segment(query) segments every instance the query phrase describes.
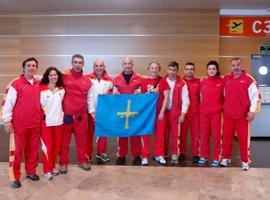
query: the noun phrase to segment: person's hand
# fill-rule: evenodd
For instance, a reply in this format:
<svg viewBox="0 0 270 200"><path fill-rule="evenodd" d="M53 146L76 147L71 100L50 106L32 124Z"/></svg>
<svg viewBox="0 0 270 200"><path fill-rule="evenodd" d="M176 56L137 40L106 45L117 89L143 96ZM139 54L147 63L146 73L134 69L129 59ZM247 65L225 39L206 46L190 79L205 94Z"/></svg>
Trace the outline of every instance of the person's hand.
<svg viewBox="0 0 270 200"><path fill-rule="evenodd" d="M163 120L164 116L164 113L160 112L158 116L158 120L160 121Z"/></svg>
<svg viewBox="0 0 270 200"><path fill-rule="evenodd" d="M178 121L178 123L182 123L183 122L185 118L185 114L183 113L179 116Z"/></svg>
<svg viewBox="0 0 270 200"><path fill-rule="evenodd" d="M246 119L249 123L250 122L253 121L255 117L255 113L249 112L248 113Z"/></svg>
<svg viewBox="0 0 270 200"><path fill-rule="evenodd" d="M95 112L93 112L91 113L90 114L95 122Z"/></svg>
<svg viewBox="0 0 270 200"><path fill-rule="evenodd" d="M113 94L117 94L115 95L121 94L117 91L114 91Z"/></svg>
<svg viewBox="0 0 270 200"><path fill-rule="evenodd" d="M140 94L141 93L140 90L136 90L135 89L134 94Z"/></svg>
<svg viewBox="0 0 270 200"><path fill-rule="evenodd" d="M15 131L14 130L13 126L11 122L4 122L4 126L5 130L7 133L11 133Z"/></svg>
<svg viewBox="0 0 270 200"><path fill-rule="evenodd" d="M158 89L156 88L154 88L149 91L153 93L158 93Z"/></svg>

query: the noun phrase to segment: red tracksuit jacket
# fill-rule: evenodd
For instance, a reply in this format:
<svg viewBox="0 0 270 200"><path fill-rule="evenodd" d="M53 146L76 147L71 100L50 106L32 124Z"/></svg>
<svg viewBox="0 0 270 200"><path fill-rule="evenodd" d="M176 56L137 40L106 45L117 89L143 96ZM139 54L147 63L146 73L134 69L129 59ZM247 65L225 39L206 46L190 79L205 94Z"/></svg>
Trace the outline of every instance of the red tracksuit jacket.
<svg viewBox="0 0 270 200"><path fill-rule="evenodd" d="M82 72L75 72L72 68L69 72L65 73L63 73L63 79L65 91L65 96L63 102L63 109L65 114L73 115L75 116L87 112L87 96L90 88L92 84L91 83L90 79L84 75L83 74Z"/></svg>
<svg viewBox="0 0 270 200"><path fill-rule="evenodd" d="M114 85L117 89L120 94L133 94L140 86L142 78L137 73L133 72L132 76L129 82L129 84L127 84L122 74L122 73L116 76L113 82L114 82Z"/></svg>

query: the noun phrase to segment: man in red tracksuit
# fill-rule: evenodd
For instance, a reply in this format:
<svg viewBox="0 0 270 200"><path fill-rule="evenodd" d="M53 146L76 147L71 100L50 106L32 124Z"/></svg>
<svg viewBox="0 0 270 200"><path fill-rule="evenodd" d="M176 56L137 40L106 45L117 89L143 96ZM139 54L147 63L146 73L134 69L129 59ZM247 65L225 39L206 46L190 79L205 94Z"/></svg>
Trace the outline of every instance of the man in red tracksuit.
<svg viewBox="0 0 270 200"><path fill-rule="evenodd" d="M34 58L28 58L22 63L23 70L23 74L21 75L11 83L8 89L7 94L3 103L3 119L5 128L8 133L10 133L10 171L9 173L12 183L11 187L16 188L21 187L20 178L21 174L20 169L20 165L23 153L24 151L25 163L26 177L34 181L38 181L40 177L36 175L36 169L38 165L38 151L40 139L40 129L41 115L40 100L39 83L34 77L38 67L38 61Z"/></svg>
<svg viewBox="0 0 270 200"><path fill-rule="evenodd" d="M164 136L164 155L167 155L169 147L169 142L170 134L171 132L171 164L175 165L178 164L179 149L180 133L181 130L180 125L184 120L189 106L189 95L187 85L185 81L181 77L177 75L179 69L179 65L176 61L171 61L168 66L167 73L168 74L165 78L167 82L170 87L169 100L167 105L166 116L166 130Z"/></svg>
<svg viewBox="0 0 270 200"><path fill-rule="evenodd" d="M65 91L65 96L63 101L64 121L61 150L59 164L60 162L60 173L64 174L67 173L67 166L69 162L69 146L71 139L72 132L74 132L75 139L77 151L77 158L79 162L79 167L85 170L91 170L90 164L88 164L88 158L86 154L86 148L85 150L87 135L87 124L88 120L87 107L87 96L90 90L91 84L90 79L83 74L83 70L84 60L83 56L79 54L75 54L72 58L72 68L69 72L63 73L63 79Z"/></svg>
<svg viewBox="0 0 270 200"><path fill-rule="evenodd" d="M93 64L93 73L89 74L88 77L90 78L92 85L88 99L89 124L87 138L86 151L89 158L91 158L91 156L93 152L93 145L94 129L96 110L99 95L110 94L112 93L113 86L113 82L111 77L110 77L105 69L105 65L103 60L99 59L96 59ZM106 153L107 149L107 137L97 137L96 141L97 143L97 152L96 156L98 165L99 164L103 164L110 161L110 160Z"/></svg>
<svg viewBox="0 0 270 200"><path fill-rule="evenodd" d="M232 72L225 77L225 87L224 91L225 95L223 110L224 109L223 141L222 148L222 155L223 159L220 164L223 167L228 167L231 161L230 159L233 142L233 138L236 130L238 136L240 149L240 158L242 162L242 170L249 170L250 156L250 122L255 118L255 113L259 111L260 107L260 96L256 82L253 77L247 73L242 69L241 60L240 58L233 58L231 61L231 68Z"/></svg>
<svg viewBox="0 0 270 200"><path fill-rule="evenodd" d="M123 72L115 77L114 82L114 93L117 94L132 94L136 93L139 88L141 83L141 79L140 75L139 75L133 71L133 65L134 67L133 61L131 58L127 57L123 60L122 64L123 68ZM124 137L120 137L118 140L118 150L116 164L119 165L124 165L125 163L125 157L128 151L128 138ZM140 156L141 152L140 145L140 137L138 136L132 136L130 139L132 156L134 157L133 164L134 165L139 165L141 164L141 160Z"/></svg>
<svg viewBox="0 0 270 200"><path fill-rule="evenodd" d="M195 66L193 62L189 62L185 64L184 72L185 76L183 78L187 84L189 92L190 105L184 121L181 125L180 144L180 153L179 160L180 162L185 160L185 155L187 151L187 137L188 129L190 130L192 142L192 147L193 163L197 163L199 159L199 149L200 127L199 113L200 103L200 79L194 77L195 70Z"/></svg>

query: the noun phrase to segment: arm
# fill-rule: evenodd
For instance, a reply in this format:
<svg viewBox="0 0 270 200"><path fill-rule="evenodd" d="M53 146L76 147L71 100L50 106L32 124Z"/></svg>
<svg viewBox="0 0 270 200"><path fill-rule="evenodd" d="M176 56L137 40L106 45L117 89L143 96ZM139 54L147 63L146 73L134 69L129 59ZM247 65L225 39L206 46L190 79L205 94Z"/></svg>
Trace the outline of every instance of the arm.
<svg viewBox="0 0 270 200"><path fill-rule="evenodd" d="M187 112L190 104L189 95L188 89L186 84L185 84L182 89L182 100L181 111L181 115L179 117L178 122L181 123L184 121L185 115Z"/></svg>
<svg viewBox="0 0 270 200"><path fill-rule="evenodd" d="M255 82L253 82L253 84L252 82L248 88L248 93L250 101L250 107L249 111L247 115L247 119L250 123L255 117L255 114L259 112L260 110L260 101L261 103L259 91L257 86Z"/></svg>
<svg viewBox="0 0 270 200"><path fill-rule="evenodd" d="M17 91L11 86L10 86L6 95L5 102L4 102L2 114L4 125L6 132L10 133L14 131L12 123L11 124L12 119L13 109L15 105L17 98Z"/></svg>
<svg viewBox="0 0 270 200"><path fill-rule="evenodd" d="M95 114L96 110L95 105L94 92L94 88L92 84L92 87L89 89L87 97L88 108L88 112L90 113L93 118L94 120L95 118Z"/></svg>
<svg viewBox="0 0 270 200"><path fill-rule="evenodd" d="M163 90L164 97L163 104L162 102L162 107L160 111L158 116L158 120L163 120L164 116L164 113L168 103L169 97L169 90L165 90L164 92Z"/></svg>

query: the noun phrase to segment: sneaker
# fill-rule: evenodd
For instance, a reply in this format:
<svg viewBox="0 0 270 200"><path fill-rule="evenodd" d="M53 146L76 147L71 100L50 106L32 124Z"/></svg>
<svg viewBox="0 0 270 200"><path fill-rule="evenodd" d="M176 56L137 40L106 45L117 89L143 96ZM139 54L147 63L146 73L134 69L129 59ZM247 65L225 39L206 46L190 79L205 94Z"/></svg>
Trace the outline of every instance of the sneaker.
<svg viewBox="0 0 270 200"><path fill-rule="evenodd" d="M179 163L180 162L184 162L186 159L185 154L180 154L178 158Z"/></svg>
<svg viewBox="0 0 270 200"><path fill-rule="evenodd" d="M193 156L192 161L192 163L198 163L200 158L197 154L196 156Z"/></svg>
<svg viewBox="0 0 270 200"><path fill-rule="evenodd" d="M82 169L86 171L92 170L91 169L91 165L87 163L80 163L78 166Z"/></svg>
<svg viewBox="0 0 270 200"><path fill-rule="evenodd" d="M51 172L48 172L44 174L45 179L48 180L52 180L53 178L53 176Z"/></svg>
<svg viewBox="0 0 270 200"><path fill-rule="evenodd" d="M157 164L162 166L166 165L167 162L166 161L163 156L159 156L155 158L155 159L157 163Z"/></svg>
<svg viewBox="0 0 270 200"><path fill-rule="evenodd" d="M208 159L201 157L198 162L200 166L201 165L205 165L208 161Z"/></svg>
<svg viewBox="0 0 270 200"><path fill-rule="evenodd" d="M104 162L109 162L110 160L108 156L104 153L102 154L96 154L96 158L99 160L103 161Z"/></svg>
<svg viewBox="0 0 270 200"><path fill-rule="evenodd" d="M39 180L39 176L35 174L33 175L27 174L26 177L27 178L33 181L38 181Z"/></svg>
<svg viewBox="0 0 270 200"><path fill-rule="evenodd" d="M11 187L15 189L22 187L21 186L21 182L19 180L15 180L11 183Z"/></svg>
<svg viewBox="0 0 270 200"><path fill-rule="evenodd" d="M220 166L223 167L228 167L230 164L231 160L229 159L222 159L221 163L220 161Z"/></svg>
<svg viewBox="0 0 270 200"><path fill-rule="evenodd" d="M174 165L178 165L178 156L176 154L172 154L171 159L171 164Z"/></svg>
<svg viewBox="0 0 270 200"><path fill-rule="evenodd" d="M60 174L59 171L59 169L58 171L55 167L51 172L52 175L54 176L58 176Z"/></svg>
<svg viewBox="0 0 270 200"><path fill-rule="evenodd" d="M244 162L242 162L242 167L241 165L242 170L247 171L249 170L249 164Z"/></svg>
<svg viewBox="0 0 270 200"><path fill-rule="evenodd" d="M60 168L60 173L62 174L66 174L68 171L67 165L61 165Z"/></svg>
<svg viewBox="0 0 270 200"><path fill-rule="evenodd" d="M142 158L141 165L144 166L148 166L148 158Z"/></svg>
<svg viewBox="0 0 270 200"><path fill-rule="evenodd" d="M125 165L126 160L125 157L118 157L116 161L116 165Z"/></svg>
<svg viewBox="0 0 270 200"><path fill-rule="evenodd" d="M211 163L211 166L214 167L218 167L219 165L219 161L215 160L214 159Z"/></svg>
<svg viewBox="0 0 270 200"><path fill-rule="evenodd" d="M169 156L167 155L165 155L164 158L166 161L167 162L168 162Z"/></svg>
<svg viewBox="0 0 270 200"><path fill-rule="evenodd" d="M134 157L132 164L132 165L137 166L141 165L142 160L141 160L140 156L135 156L137 157Z"/></svg>

